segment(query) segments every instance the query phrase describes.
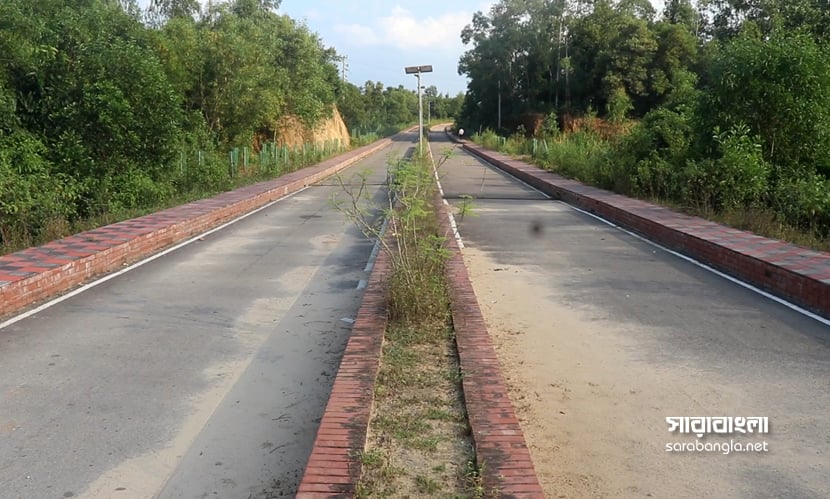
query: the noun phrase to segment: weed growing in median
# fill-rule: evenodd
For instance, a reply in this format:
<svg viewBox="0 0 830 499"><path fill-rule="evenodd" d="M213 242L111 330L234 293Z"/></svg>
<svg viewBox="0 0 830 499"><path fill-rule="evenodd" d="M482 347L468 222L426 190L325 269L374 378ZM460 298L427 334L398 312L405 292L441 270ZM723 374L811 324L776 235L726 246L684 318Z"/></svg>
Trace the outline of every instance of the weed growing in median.
<svg viewBox="0 0 830 499"><path fill-rule="evenodd" d="M471 484L466 463L475 462L459 377L447 373L460 373L451 320L449 296L444 274L444 264L449 254L439 233L432 202L436 187L434 169L429 157L390 160L388 170L389 194L380 204L367 198L366 187L369 175L365 173L349 180L339 179L342 189L333 204L367 235L381 241L381 247L390 257L392 269L388 284L390 320L385 334L366 451L362 455L362 476L356 488L358 498L422 496L439 497L477 497L476 487Z"/></svg>

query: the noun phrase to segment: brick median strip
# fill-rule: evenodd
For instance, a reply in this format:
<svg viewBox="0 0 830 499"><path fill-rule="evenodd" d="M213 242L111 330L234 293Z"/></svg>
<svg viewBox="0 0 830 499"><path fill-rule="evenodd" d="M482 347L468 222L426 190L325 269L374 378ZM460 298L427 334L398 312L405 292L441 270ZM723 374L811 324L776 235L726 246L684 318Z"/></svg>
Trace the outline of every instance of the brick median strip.
<svg viewBox="0 0 830 499"><path fill-rule="evenodd" d="M440 194L436 193L435 204L440 230L447 235L446 244L452 255L447 263L446 272L451 290L452 314L463 377L462 381L465 403L476 452L477 463L483 471L485 486L489 497L544 499L524 437L507 394L507 390L457 242L453 236L449 213ZM362 471L358 453L365 449L387 318L388 296L385 283L391 271L391 263L387 253L381 250L376 261L348 343L302 479L296 497L300 499L353 498Z"/></svg>
<svg viewBox="0 0 830 499"><path fill-rule="evenodd" d="M685 255L825 318L830 319L830 254L811 250L778 240L767 238L700 218L679 213L664 207L583 184L457 138L450 134L451 139L462 144L465 150L510 174L546 194L617 224L667 248Z"/></svg>
<svg viewBox="0 0 830 499"><path fill-rule="evenodd" d="M436 192L433 202L438 220L440 233L444 234L444 246L451 253L444 268L450 290L451 311L462 376L462 390L478 468L482 473L487 497L541 499L545 497L520 425L511 401L495 350L469 276L448 205L440 192Z"/></svg>
<svg viewBox="0 0 830 499"><path fill-rule="evenodd" d="M273 180L262 182L148 215L90 230L69 237L0 257L0 318L18 312L41 301L57 296L104 273L113 271L220 225L304 188L336 173L391 144L393 139L387 138L324 161L317 165L290 173Z"/></svg>
<svg viewBox="0 0 830 499"><path fill-rule="evenodd" d="M498 359L464 262L462 251L454 235L449 209L440 193L436 193L434 203L438 216L441 233L445 235L445 247L451 252L445 270L450 290L453 323L462 375L463 395L471 431L477 464L482 473L487 497L541 499L545 497L537 476L524 436L508 394L507 386L500 368Z"/></svg>
<svg viewBox="0 0 830 499"><path fill-rule="evenodd" d="M391 261L387 251L380 250L374 263L352 331L339 366L328 402L319 426L314 444L296 495L297 499L343 498L353 497L362 471L359 453L365 450L367 436L374 400L374 390L379 370L384 334L387 326L388 304L387 280L391 271Z"/></svg>

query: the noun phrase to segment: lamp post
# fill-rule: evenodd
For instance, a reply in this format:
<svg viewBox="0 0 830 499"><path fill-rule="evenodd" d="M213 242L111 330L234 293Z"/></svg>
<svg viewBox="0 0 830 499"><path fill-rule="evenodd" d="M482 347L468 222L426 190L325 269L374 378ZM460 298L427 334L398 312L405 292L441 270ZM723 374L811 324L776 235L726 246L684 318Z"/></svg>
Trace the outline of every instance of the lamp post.
<svg viewBox="0 0 830 499"><path fill-rule="evenodd" d="M405 74L414 74L417 79L417 85L419 105L419 154L423 154L423 105L422 98L421 73L426 73L434 71L431 65L424 65L420 66L415 66L405 67Z"/></svg>

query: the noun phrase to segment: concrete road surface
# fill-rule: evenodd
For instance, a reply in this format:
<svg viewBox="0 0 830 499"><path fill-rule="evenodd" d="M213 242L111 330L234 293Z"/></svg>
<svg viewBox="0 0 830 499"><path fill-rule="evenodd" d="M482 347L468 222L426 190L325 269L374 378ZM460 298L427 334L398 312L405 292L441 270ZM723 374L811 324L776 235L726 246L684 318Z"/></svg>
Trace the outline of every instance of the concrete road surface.
<svg viewBox="0 0 830 499"><path fill-rule="evenodd" d="M0 331L0 497L41 499L75 497L104 498L256 498L293 496L309 454L337 367L362 295L358 288L373 245L330 207L330 196L339 189L330 181L308 189L238 223ZM381 197L387 156L401 156L418 135L410 134L343 173L343 177L371 168L370 190Z"/></svg>
<svg viewBox="0 0 830 499"><path fill-rule="evenodd" d="M459 221L466 261L501 362L547 497L691 497L830 497L830 327L776 303L537 192L467 154L457 151L440 171L447 200L458 209L465 194L473 197L472 212ZM697 445L697 435L670 433L666 416L768 417L770 432L765 434L704 435L700 444L766 443L767 452L728 452L668 452L676 443ZM449 147L441 132L431 134L435 156Z"/></svg>

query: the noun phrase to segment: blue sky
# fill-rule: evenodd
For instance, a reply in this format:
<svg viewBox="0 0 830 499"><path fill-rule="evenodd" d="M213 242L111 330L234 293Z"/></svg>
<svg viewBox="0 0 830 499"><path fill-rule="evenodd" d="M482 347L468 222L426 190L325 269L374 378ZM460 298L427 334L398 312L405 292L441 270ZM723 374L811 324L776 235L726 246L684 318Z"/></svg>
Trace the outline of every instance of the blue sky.
<svg viewBox="0 0 830 499"><path fill-rule="evenodd" d="M437 85L439 92L453 95L466 90L466 78L457 74L458 59L465 50L460 38L462 28L470 22L475 11L487 11L496 0L411 0L406 2L394 0L367 0L359 1L337 0L283 0L279 12L303 21L320 36L326 46L334 47L338 53L348 58L347 80L359 86L368 80L380 81L389 86L403 85L415 89L415 77L404 74L404 66L432 64L434 73L422 75L422 85ZM147 5L150 0L139 0L139 5ZM653 4L662 5L662 0L652 0Z"/></svg>
<svg viewBox="0 0 830 499"><path fill-rule="evenodd" d="M360 86L367 80L380 81L387 85L416 88L415 78L404 74L404 66L432 64L435 72L422 75L423 85L436 85L441 93L457 94L466 90L466 79L457 73L458 59L465 49L460 39L461 29L471 22L474 11L487 11L494 1L478 0L422 0L403 2L376 0L354 1L320 0L283 0L280 11L298 19L304 19L310 28L319 34L326 45L334 47L340 54L348 57L348 80Z"/></svg>

